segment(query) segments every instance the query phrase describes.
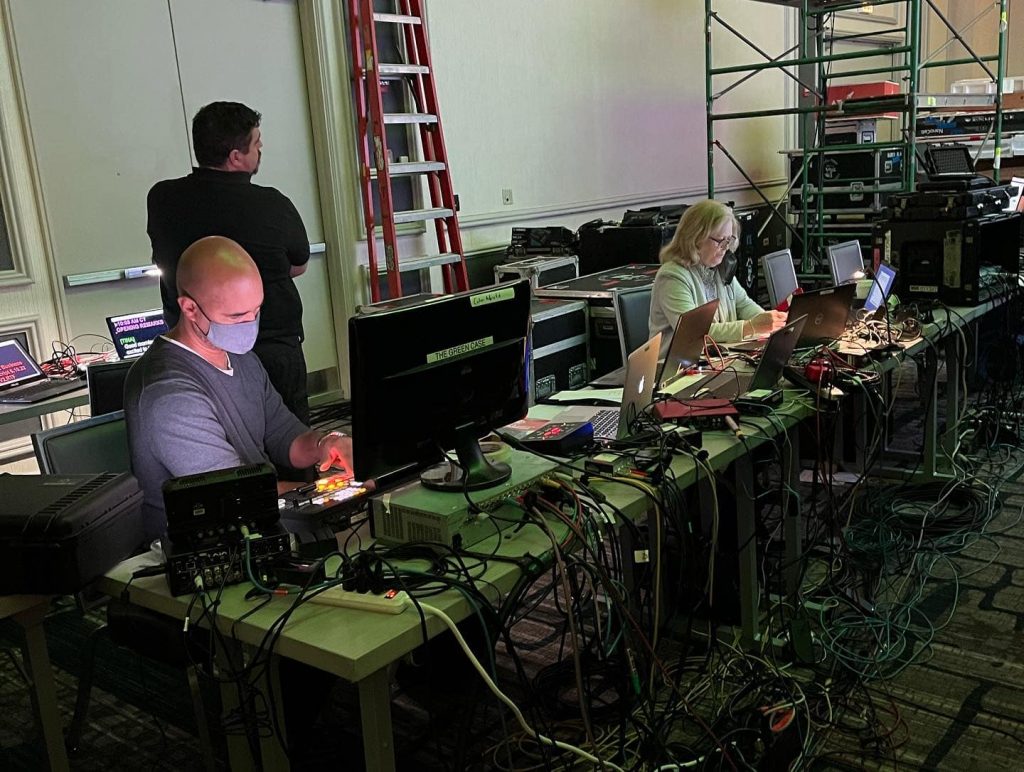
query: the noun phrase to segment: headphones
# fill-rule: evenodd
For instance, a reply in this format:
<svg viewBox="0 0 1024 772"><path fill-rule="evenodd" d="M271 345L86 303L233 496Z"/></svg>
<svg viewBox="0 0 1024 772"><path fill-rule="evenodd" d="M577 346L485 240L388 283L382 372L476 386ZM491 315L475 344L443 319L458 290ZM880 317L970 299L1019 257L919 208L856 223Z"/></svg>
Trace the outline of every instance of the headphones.
<svg viewBox="0 0 1024 772"><path fill-rule="evenodd" d="M736 275L738 267L738 259L736 255L732 250L728 250L719 264L716 269L723 283L726 287L730 287L732 281Z"/></svg>

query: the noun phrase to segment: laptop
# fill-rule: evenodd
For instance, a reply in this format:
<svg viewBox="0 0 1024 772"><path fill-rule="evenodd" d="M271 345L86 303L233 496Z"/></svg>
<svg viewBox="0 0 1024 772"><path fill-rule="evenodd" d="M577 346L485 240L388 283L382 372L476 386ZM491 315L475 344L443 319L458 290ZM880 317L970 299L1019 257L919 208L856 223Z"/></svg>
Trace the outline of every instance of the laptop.
<svg viewBox="0 0 1024 772"><path fill-rule="evenodd" d="M704 348L704 342L719 306L719 301L715 299L680 315L669 347L657 379L659 384L664 385L676 379L679 374L699 364Z"/></svg>
<svg viewBox="0 0 1024 772"><path fill-rule="evenodd" d="M856 291L856 284L846 284L808 292L794 296L789 307L788 322L804 316L808 317L796 345L800 347L813 345L823 342L837 339L844 334Z"/></svg>
<svg viewBox="0 0 1024 772"><path fill-rule="evenodd" d="M658 384L664 385L674 380L680 372L698 364L704 349L704 341L718 308L720 302L716 299L679 315L665 359L660 361L656 380ZM626 367L621 367L592 381L590 386L609 388L623 386L626 378Z"/></svg>
<svg viewBox="0 0 1024 772"><path fill-rule="evenodd" d="M625 439L630 433L630 426L637 416L651 405L655 386L662 333L658 333L630 354L626 363L622 402L620 408L605 408L593 406L575 406L560 412L552 418L551 422L590 422L593 426L595 440Z"/></svg>
<svg viewBox="0 0 1024 772"><path fill-rule="evenodd" d="M712 397L732 400L748 392L760 389L772 389L776 387L788 362L794 351L800 338L806 322L806 317L799 317L770 335L759 362L753 371L735 371L729 370L716 373L689 385L673 396L677 399L689 399L702 394Z"/></svg>
<svg viewBox="0 0 1024 772"><path fill-rule="evenodd" d="M27 352L17 340L12 339L0 342L0 404L29 404L39 402L75 390L84 388L86 384L82 379L69 379L49 380L38 364Z"/></svg>
<svg viewBox="0 0 1024 772"><path fill-rule="evenodd" d="M879 309L888 298L894 285L896 270L892 267L881 262L875 272L871 288L864 303L864 310L871 313Z"/></svg>
<svg viewBox="0 0 1024 772"><path fill-rule="evenodd" d="M119 359L128 359L140 357L158 336L166 332L168 328L164 320L162 309L154 309L136 313L106 318L106 324Z"/></svg>

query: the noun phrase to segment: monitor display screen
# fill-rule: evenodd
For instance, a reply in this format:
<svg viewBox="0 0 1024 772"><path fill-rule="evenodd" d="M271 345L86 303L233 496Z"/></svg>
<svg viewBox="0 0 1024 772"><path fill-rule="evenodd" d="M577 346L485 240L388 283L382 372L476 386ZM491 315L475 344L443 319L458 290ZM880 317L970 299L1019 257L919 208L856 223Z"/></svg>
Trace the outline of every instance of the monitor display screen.
<svg viewBox="0 0 1024 772"><path fill-rule="evenodd" d="M789 249L784 249L761 257L762 267L768 293L770 306L774 308L787 299L799 286L792 255Z"/></svg>
<svg viewBox="0 0 1024 772"><path fill-rule="evenodd" d="M419 470L444 461L444 451L454 450L459 462L450 466L468 470L469 482L456 484L455 490L488 487L501 481L481 455L478 440L488 432L524 417L528 404L526 365L531 302L530 284L526 280L429 299L416 304L353 317L349 321L353 422L353 456L357 480L377 480ZM427 479L428 470L420 472L423 485L450 490Z"/></svg>
<svg viewBox="0 0 1024 772"><path fill-rule="evenodd" d="M106 319L111 338L119 358L126 359L140 357L148 348L154 339L168 330L161 308L132 314L110 317Z"/></svg>
<svg viewBox="0 0 1024 772"><path fill-rule="evenodd" d="M861 246L858 241L849 241L828 247L828 252L832 283L837 285L863 278L864 266Z"/></svg>

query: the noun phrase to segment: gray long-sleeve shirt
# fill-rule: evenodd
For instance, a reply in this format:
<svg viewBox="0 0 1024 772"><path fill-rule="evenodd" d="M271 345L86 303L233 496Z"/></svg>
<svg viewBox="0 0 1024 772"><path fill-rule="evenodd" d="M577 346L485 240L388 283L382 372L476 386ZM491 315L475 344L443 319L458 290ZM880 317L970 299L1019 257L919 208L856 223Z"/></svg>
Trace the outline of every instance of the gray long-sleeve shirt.
<svg viewBox="0 0 1024 772"><path fill-rule="evenodd" d="M167 479L246 464L270 461L279 464L288 464L290 443L307 429L284 405L255 354L229 355L233 370L230 374L215 367L195 353L160 337L130 370L125 383L125 411L133 472L143 489L143 516L148 539L158 536L167 528L161 487Z"/></svg>

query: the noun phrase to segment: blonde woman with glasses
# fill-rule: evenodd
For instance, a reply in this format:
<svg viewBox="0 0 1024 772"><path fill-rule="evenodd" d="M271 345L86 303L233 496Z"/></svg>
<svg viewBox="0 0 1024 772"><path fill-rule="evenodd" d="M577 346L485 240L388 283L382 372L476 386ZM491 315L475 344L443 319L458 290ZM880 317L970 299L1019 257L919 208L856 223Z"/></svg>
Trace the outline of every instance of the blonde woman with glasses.
<svg viewBox="0 0 1024 772"><path fill-rule="evenodd" d="M660 253L661 266L654 279L649 320L649 335L662 332L663 354L667 348L680 315L716 298L719 304L709 335L717 342L727 343L768 334L785 325L786 314L776 311L766 311L750 298L734 276L728 283L723 281L719 267L726 255L738 242L740 226L730 207L713 200L704 200L685 210L672 240Z"/></svg>

